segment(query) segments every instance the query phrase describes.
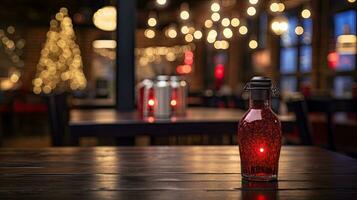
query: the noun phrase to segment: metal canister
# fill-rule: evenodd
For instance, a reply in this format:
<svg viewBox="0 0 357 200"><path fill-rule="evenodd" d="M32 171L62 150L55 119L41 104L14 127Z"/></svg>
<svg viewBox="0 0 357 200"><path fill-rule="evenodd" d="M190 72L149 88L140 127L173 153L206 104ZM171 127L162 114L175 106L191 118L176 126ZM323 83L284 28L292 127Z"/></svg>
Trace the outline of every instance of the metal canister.
<svg viewBox="0 0 357 200"><path fill-rule="evenodd" d="M186 114L187 102L187 98L188 88L187 83L182 77L178 76L171 76L170 79L170 83L172 90L171 100L170 104L174 115L181 116Z"/></svg>
<svg viewBox="0 0 357 200"><path fill-rule="evenodd" d="M153 81L149 79L144 79L143 81L138 84L138 90L137 88L138 94L138 98L137 105L138 111L141 117L153 116L154 102L154 98L153 85Z"/></svg>
<svg viewBox="0 0 357 200"><path fill-rule="evenodd" d="M155 100L154 109L154 116L158 118L166 118L170 117L171 113L170 107L171 93L171 89L169 81L169 76L163 75L159 75L156 79L154 85L154 96Z"/></svg>

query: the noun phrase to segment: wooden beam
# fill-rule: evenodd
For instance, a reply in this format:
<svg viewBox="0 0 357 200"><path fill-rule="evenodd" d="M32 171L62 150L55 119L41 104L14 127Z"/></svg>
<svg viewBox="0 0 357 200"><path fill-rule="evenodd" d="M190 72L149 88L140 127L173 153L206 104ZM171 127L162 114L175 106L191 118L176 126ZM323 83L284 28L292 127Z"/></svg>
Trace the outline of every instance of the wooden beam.
<svg viewBox="0 0 357 200"><path fill-rule="evenodd" d="M135 106L135 56L134 52L135 46L135 40L136 18L136 0L119 0L117 6L117 42L118 46L117 50L116 63L117 67L116 74L116 106L117 110L122 111L130 111L134 110Z"/></svg>

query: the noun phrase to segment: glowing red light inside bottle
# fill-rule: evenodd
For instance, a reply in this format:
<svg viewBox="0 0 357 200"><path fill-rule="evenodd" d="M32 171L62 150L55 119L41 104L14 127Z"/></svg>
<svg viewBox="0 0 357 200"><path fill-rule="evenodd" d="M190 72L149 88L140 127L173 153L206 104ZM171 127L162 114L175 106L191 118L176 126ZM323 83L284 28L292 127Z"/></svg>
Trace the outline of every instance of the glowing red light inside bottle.
<svg viewBox="0 0 357 200"><path fill-rule="evenodd" d="M261 194L258 194L257 199L258 200L266 200L267 199L265 195ZM274 197L274 199L275 199L275 198Z"/></svg>
<svg viewBox="0 0 357 200"><path fill-rule="evenodd" d="M264 148L260 147L262 148L259 148L259 152L262 153L264 152Z"/></svg>

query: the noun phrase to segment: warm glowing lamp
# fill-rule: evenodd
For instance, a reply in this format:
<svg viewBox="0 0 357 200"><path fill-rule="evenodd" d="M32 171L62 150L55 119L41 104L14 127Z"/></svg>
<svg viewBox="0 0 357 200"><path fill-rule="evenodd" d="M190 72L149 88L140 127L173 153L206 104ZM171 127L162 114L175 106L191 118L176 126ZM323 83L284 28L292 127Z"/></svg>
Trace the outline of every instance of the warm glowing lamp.
<svg viewBox="0 0 357 200"><path fill-rule="evenodd" d="M93 16L93 22L96 27L102 30L107 31L112 31L116 30L116 24L117 24L116 20L117 12L115 7L113 6L106 6L96 11Z"/></svg>

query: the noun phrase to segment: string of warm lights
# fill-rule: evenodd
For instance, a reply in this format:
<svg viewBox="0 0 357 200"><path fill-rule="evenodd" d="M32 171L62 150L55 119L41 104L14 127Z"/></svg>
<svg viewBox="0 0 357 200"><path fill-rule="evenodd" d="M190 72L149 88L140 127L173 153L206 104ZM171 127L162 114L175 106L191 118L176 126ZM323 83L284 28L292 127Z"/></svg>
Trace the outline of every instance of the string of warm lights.
<svg viewBox="0 0 357 200"><path fill-rule="evenodd" d="M167 0L156 0L156 4L161 7L168 5L167 4Z"/></svg>
<svg viewBox="0 0 357 200"><path fill-rule="evenodd" d="M65 8L61 8L59 12L55 15L55 19L51 20L50 25L50 29L47 33L47 39L43 49L41 50L41 54L39 62L37 66L37 72L36 76L33 80L33 93L38 94L43 93L48 94L52 92L56 89L57 91L76 90L84 89L86 86L86 79L83 73L83 67L81 55L79 47L75 42L75 35L71 19L68 15L68 10Z"/></svg>
<svg viewBox="0 0 357 200"><path fill-rule="evenodd" d="M229 49L229 40L233 38L234 34L233 29L237 28L239 35L246 35L248 32L248 27L243 24L240 19L235 16L231 17L232 18L226 17L222 18L220 13L221 7L219 1L213 1L210 5L211 14L210 14L209 18L204 21L204 30L195 27L191 20L190 13L189 5L187 3L183 3L180 7L179 18L180 25L177 31L177 25L172 24L165 28L164 27L165 36L172 39L177 37L179 33L182 34L183 39L188 43L194 42L202 39L204 35L208 43L212 44L214 48L219 49ZM149 27L144 31L145 38L151 39L155 37L155 32L149 24L149 20L153 24L157 24L158 22L156 17L155 20L149 15L148 22ZM256 5L258 2L258 0L250 0L252 4Z"/></svg>
<svg viewBox="0 0 357 200"><path fill-rule="evenodd" d="M15 35L16 30L14 26L9 26L5 29L6 30L0 29L0 50L3 51L11 63L12 66L9 66L8 73L8 77L0 79L0 89L2 90L6 90L13 89L19 81L21 76L20 70L23 68L24 64L23 60L21 58L22 53L23 53L22 49L24 48L25 44L25 40Z"/></svg>
<svg viewBox="0 0 357 200"><path fill-rule="evenodd" d="M192 21L190 8L188 3L182 3L179 9L178 19L178 24L171 24L164 28L163 30L167 38L172 39L177 38L181 34L182 38L188 43L200 40L204 38L217 49L226 49L229 47L229 40L233 38L236 28L239 35L243 36L248 34L249 30L247 25L244 24L244 19L240 19L231 13L232 17L226 17L222 10L221 1L217 0L212 0L210 7L210 14L204 21L203 26L196 26ZM270 24L272 32L278 35L283 35L288 31L289 23L284 14L286 8L284 3L280 0L271 0L268 7L269 11L274 17ZM116 11L114 6L108 6L100 9L94 14L93 19L94 24L99 28L106 31L112 31L116 29ZM156 27L158 26L159 20L156 12L150 12L147 21L147 28L144 32L144 36L148 39L152 39L156 37L158 31ZM247 0L246 17L254 17L258 12L260 0ZM162 8L167 6L169 2L168 0L154 0L158 8ZM307 19L311 17L311 12L307 7L301 11L301 17ZM302 35L304 31L302 26L298 25L294 30L297 35ZM346 0L352 4L356 1L354 0ZM249 47L255 47L257 45L249 45ZM222 48L220 44L224 44Z"/></svg>
<svg viewBox="0 0 357 200"><path fill-rule="evenodd" d="M194 44L188 44L186 45L178 45L170 47L157 47L137 48L136 47L135 52L137 59L138 57L138 62L140 66L147 66L148 64L161 61L162 58L165 58L167 61L172 62L176 61L178 58L183 57L184 53L188 51L192 51L196 48Z"/></svg>

